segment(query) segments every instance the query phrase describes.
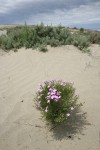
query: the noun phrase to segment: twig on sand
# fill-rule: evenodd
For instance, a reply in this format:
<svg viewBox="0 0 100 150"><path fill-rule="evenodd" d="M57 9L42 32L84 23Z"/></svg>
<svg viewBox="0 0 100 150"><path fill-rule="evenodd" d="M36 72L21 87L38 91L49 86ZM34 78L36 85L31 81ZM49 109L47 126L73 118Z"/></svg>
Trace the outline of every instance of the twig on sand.
<svg viewBox="0 0 100 150"><path fill-rule="evenodd" d="M50 131L57 127L59 125L56 125L51 128L48 130Z"/></svg>

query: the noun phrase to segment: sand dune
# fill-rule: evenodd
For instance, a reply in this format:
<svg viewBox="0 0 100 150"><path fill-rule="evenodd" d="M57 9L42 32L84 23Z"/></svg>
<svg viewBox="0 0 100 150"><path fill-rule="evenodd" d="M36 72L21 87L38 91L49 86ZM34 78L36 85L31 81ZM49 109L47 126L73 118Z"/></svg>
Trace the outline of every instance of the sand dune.
<svg viewBox="0 0 100 150"><path fill-rule="evenodd" d="M82 53L73 46L65 46L54 48L49 47L49 51L46 53L42 53L38 51L29 49L26 50L23 48L14 53L15 52L4 53L0 50L0 150L66 150L64 149L73 150L99 150L100 146L100 46L96 45L92 45L91 50L92 54L90 55ZM49 128L43 120L41 120L41 116L40 112L35 109L33 99L34 95L39 83L47 79L62 79L68 81L74 81L76 89L80 96L80 102L84 103L81 109L74 118L74 113L72 118L69 118L69 124L65 124L50 131L49 132Z"/></svg>

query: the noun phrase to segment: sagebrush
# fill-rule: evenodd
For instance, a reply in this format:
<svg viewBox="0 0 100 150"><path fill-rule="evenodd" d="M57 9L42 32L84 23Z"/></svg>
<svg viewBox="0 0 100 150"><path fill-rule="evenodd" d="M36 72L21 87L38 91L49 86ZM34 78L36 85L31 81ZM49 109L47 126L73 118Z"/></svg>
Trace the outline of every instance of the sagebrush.
<svg viewBox="0 0 100 150"><path fill-rule="evenodd" d="M72 33L66 28L62 26L55 26L57 27L49 26L44 26L44 25L42 22L40 25L32 26L31 27L26 25L24 26L17 27L9 29L7 29L7 35L4 35L0 36L0 47L5 50L16 49L18 49L22 47L35 49L36 48L40 47L40 45L50 45L54 47L56 47L62 45L71 45L71 44L77 47L81 50L83 51L87 49L91 43L95 43L100 44L100 33L98 32L88 32L86 33L82 27L80 30L80 32Z"/></svg>

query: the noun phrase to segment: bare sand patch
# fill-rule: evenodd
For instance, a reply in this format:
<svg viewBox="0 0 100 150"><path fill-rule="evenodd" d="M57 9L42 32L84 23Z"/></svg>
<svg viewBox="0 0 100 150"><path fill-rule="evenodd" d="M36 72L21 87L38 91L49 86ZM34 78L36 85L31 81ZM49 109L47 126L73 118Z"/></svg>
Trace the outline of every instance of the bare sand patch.
<svg viewBox="0 0 100 150"><path fill-rule="evenodd" d="M73 46L65 46L54 48L49 47L49 51L47 53L43 53L35 50L28 49L26 50L23 48L19 50L15 53L11 51L10 53L2 53L1 51L0 58L0 150L63 150L67 149L72 150L99 150L100 146L100 45L91 45L92 53L90 56L83 53ZM69 124L65 124L54 129L50 131L45 123L40 119L42 114L34 108L33 97L37 88L39 83L47 79L62 79L68 81L74 81L75 86L78 93L80 97L80 102L84 104L80 111L78 111L77 116L73 117L69 120Z"/></svg>

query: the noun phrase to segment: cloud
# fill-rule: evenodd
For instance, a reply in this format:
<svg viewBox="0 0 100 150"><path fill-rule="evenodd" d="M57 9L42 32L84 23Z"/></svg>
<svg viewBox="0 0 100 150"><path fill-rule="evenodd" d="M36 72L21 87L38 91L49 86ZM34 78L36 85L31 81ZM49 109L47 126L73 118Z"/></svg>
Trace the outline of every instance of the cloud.
<svg viewBox="0 0 100 150"><path fill-rule="evenodd" d="M83 1L79 0L27 0L29 1L25 0L7 0L3 1L5 0L0 0L0 1L2 5L0 8L1 11L5 9L5 13L9 13L13 11L15 11L15 13L17 13L16 10L18 10L23 9L21 10L23 13L23 10L27 10L25 11L31 13L33 12L37 14L37 13L42 12L48 12L48 11L52 12L57 9L63 10L64 9L70 10L69 9L80 7L78 6L83 5L87 5L93 2L99 2L99 0L81 0Z"/></svg>
<svg viewBox="0 0 100 150"><path fill-rule="evenodd" d="M54 12L49 14L41 13L43 14L36 14L34 17L34 15L28 19L29 24L30 23L34 22L35 23L40 23L42 21L46 24L50 24L52 23L53 25L57 25L61 23L62 25L69 26L83 24L83 25L85 24L100 23L100 10L99 12L100 7L100 3L99 2L97 3L92 3L88 5L80 5L79 7L67 10L67 9L60 10L58 9L54 10Z"/></svg>
<svg viewBox="0 0 100 150"><path fill-rule="evenodd" d="M1 2L2 6L0 6L0 24L7 23L13 24L11 23L24 23L25 21L29 24L36 24L42 22L43 22L46 24L50 24L57 25L61 23L62 25L69 26L83 24L83 25L85 24L100 23L100 1L98 0L0 0L0 4Z"/></svg>

